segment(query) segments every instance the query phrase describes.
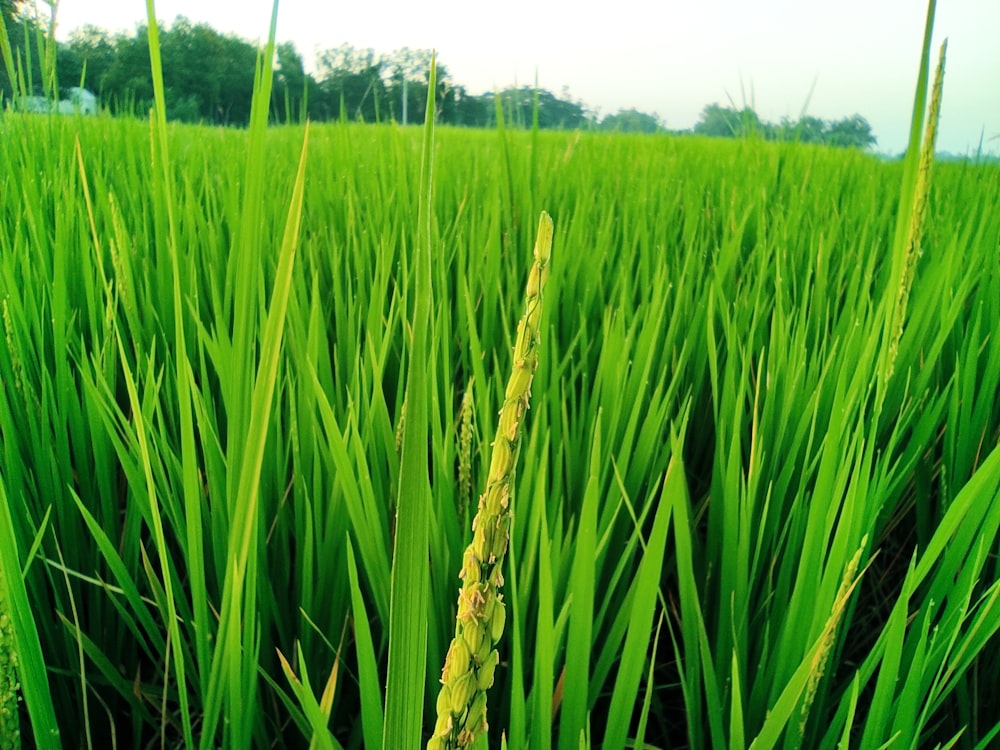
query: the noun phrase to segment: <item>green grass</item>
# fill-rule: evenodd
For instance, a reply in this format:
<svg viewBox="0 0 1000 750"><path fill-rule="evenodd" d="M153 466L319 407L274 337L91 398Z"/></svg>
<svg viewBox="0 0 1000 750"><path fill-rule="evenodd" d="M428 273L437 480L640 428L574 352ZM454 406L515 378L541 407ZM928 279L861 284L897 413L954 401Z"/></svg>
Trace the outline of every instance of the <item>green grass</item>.
<svg viewBox="0 0 1000 750"><path fill-rule="evenodd" d="M530 408L521 441L506 578L507 625L489 703L490 746L529 747L938 747L987 748L998 733L1000 646L1000 258L1000 169L968 163L934 164L917 245L907 225L918 196L920 125L909 163L793 144L571 133L410 128L348 124L268 128L261 112L248 132L167 124L161 104L148 121L0 115L0 292L5 344L0 349L0 599L11 611L25 746L144 747L399 747L424 743L433 725L439 670L455 628L456 577L471 533L466 484L482 488L511 360L537 216L546 209L557 227ZM915 107L924 111L930 55ZM471 435L471 477L459 476Z"/></svg>

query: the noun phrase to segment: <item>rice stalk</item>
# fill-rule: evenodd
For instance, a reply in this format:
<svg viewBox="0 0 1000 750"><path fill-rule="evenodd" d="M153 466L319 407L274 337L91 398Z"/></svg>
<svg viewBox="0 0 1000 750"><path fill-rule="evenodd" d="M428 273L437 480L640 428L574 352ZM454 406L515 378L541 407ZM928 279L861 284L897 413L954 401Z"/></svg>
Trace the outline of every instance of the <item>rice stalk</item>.
<svg viewBox="0 0 1000 750"><path fill-rule="evenodd" d="M401 455L402 451L403 437L405 428L407 405L405 397L401 406L398 420L395 432L395 441L394 443L397 456Z"/></svg>
<svg viewBox="0 0 1000 750"><path fill-rule="evenodd" d="M15 335L14 328L9 308L8 299L3 299L0 303L0 307L2 307L2 318L6 341L11 360L11 369L13 373L13 382L18 393L23 396L27 395L28 391L25 386L23 367L18 348L15 344Z"/></svg>
<svg viewBox="0 0 1000 750"><path fill-rule="evenodd" d="M461 527L464 528L472 489L472 456L474 408L473 390L474 378L472 378L467 385L460 409L458 464L458 487L457 506Z"/></svg>
<svg viewBox="0 0 1000 750"><path fill-rule="evenodd" d="M850 597L858 583L857 571L863 553L869 541L866 534L859 547L847 565L841 584L834 602L833 610L824 628L820 647L812 659L814 667L809 676L803 701L800 712L799 737L804 734L810 711L816 696L817 690L826 672L840 622L843 616Z"/></svg>
<svg viewBox="0 0 1000 750"><path fill-rule="evenodd" d="M519 452L521 429L529 403L531 382L537 365L543 291L548 275L553 229L552 219L544 211L540 218L534 252L535 259L527 283L525 312L518 326L513 365L499 419L485 492L480 498L477 514L473 522L473 540L464 553L455 633L446 656L436 705L437 717L433 735L427 745L428 750L440 750L471 747L487 728L486 691L492 686L499 655L496 647L503 633L507 611L500 590L503 584L502 566L508 545L511 516L512 485Z"/></svg>
<svg viewBox="0 0 1000 750"><path fill-rule="evenodd" d="M931 169L934 159L934 152L941 104L947 43L946 39L941 46L933 86L928 119L920 155L907 231L905 251L895 307L892 312L887 364L884 374L883 391L893 372L904 325L910 291L913 281L916 262L919 257L929 195Z"/></svg>

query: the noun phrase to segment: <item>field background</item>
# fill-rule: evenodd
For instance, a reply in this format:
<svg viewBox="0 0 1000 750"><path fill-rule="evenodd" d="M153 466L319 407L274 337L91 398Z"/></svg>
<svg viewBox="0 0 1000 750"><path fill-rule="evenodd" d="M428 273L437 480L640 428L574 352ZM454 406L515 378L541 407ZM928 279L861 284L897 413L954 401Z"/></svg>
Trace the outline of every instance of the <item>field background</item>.
<svg viewBox="0 0 1000 750"><path fill-rule="evenodd" d="M503 396L538 214L548 210L557 227L540 354L516 483L504 647L489 705L492 746L558 748L630 746L641 735L652 747L926 747L986 747L997 731L1000 609L1000 251L1000 169L969 163L935 165L922 238L913 255L898 253L905 168L858 153L788 144L595 134L437 129L432 195L421 185L421 129L345 124L311 127L304 173L299 171L303 126L238 131L127 120L5 116L0 120L0 280L6 346L0 346L0 568L15 630L27 746L96 747L184 746L375 747L382 735L393 542L400 473L398 440L411 347L420 199L429 199L433 300L425 362L430 482L429 597L408 602L428 623L425 728L431 728L439 666L453 629L458 570ZM283 670L277 651L312 688L300 691ZM271 302L288 295L282 330Z"/></svg>

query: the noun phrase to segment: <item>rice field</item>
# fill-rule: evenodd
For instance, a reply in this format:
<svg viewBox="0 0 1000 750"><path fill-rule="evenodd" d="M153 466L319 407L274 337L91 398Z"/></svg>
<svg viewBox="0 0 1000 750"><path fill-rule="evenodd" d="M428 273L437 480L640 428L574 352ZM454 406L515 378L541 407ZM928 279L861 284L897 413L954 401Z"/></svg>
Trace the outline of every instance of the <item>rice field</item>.
<svg viewBox="0 0 1000 750"><path fill-rule="evenodd" d="M990 164L894 162L855 152L760 141L351 124L268 127L266 107L256 107L249 131L166 124L160 102L150 120L0 115L0 294L5 342L0 363L0 747L418 748L432 737L445 656L457 628L459 577L506 401L540 213L553 218L552 255L533 347L539 358L516 445L498 652L485 710L489 728L472 746L523 748L990 748L1000 734L1000 345L1000 169ZM455 743L471 741L457 726L473 714L451 709Z"/></svg>

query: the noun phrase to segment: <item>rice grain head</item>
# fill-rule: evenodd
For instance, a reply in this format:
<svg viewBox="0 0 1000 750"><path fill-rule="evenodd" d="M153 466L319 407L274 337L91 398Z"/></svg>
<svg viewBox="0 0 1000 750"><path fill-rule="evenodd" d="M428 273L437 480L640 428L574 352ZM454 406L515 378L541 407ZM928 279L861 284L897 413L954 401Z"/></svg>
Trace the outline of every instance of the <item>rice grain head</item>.
<svg viewBox="0 0 1000 750"><path fill-rule="evenodd" d="M459 516L463 527L465 523L472 491L472 456L474 408L473 391L473 379L469 380L464 394L460 412L460 418L458 452L458 510Z"/></svg>
<svg viewBox="0 0 1000 750"><path fill-rule="evenodd" d="M531 381L536 368L543 293L548 274L554 223L544 211L540 218L532 265L527 283L525 312L518 326L513 365L500 415L485 492L480 496L477 515L473 521L473 540L464 552L455 634L446 655L437 702L437 718L433 735L427 745L427 750L451 750L471 747L487 728L486 691L492 686L499 657L497 646L505 626L506 612L501 591L503 584L502 566L509 539L513 479L519 451L521 430L529 403Z"/></svg>
<svg viewBox="0 0 1000 750"><path fill-rule="evenodd" d="M835 599L832 613L825 625L821 637L821 644L814 657L800 712L799 734L804 733L812 705L820 682L827 667L837 631L845 609L852 594L859 581L857 574L862 555L867 546L868 536L864 535L860 546L848 563Z"/></svg>
<svg viewBox="0 0 1000 750"><path fill-rule="evenodd" d="M885 381L892 375L905 322L909 296L913 281L917 261L920 255L929 197L931 170L933 163L942 97L947 44L946 39L941 46L932 91L931 101L920 156L912 211L909 220L905 259L892 320L891 335Z"/></svg>

